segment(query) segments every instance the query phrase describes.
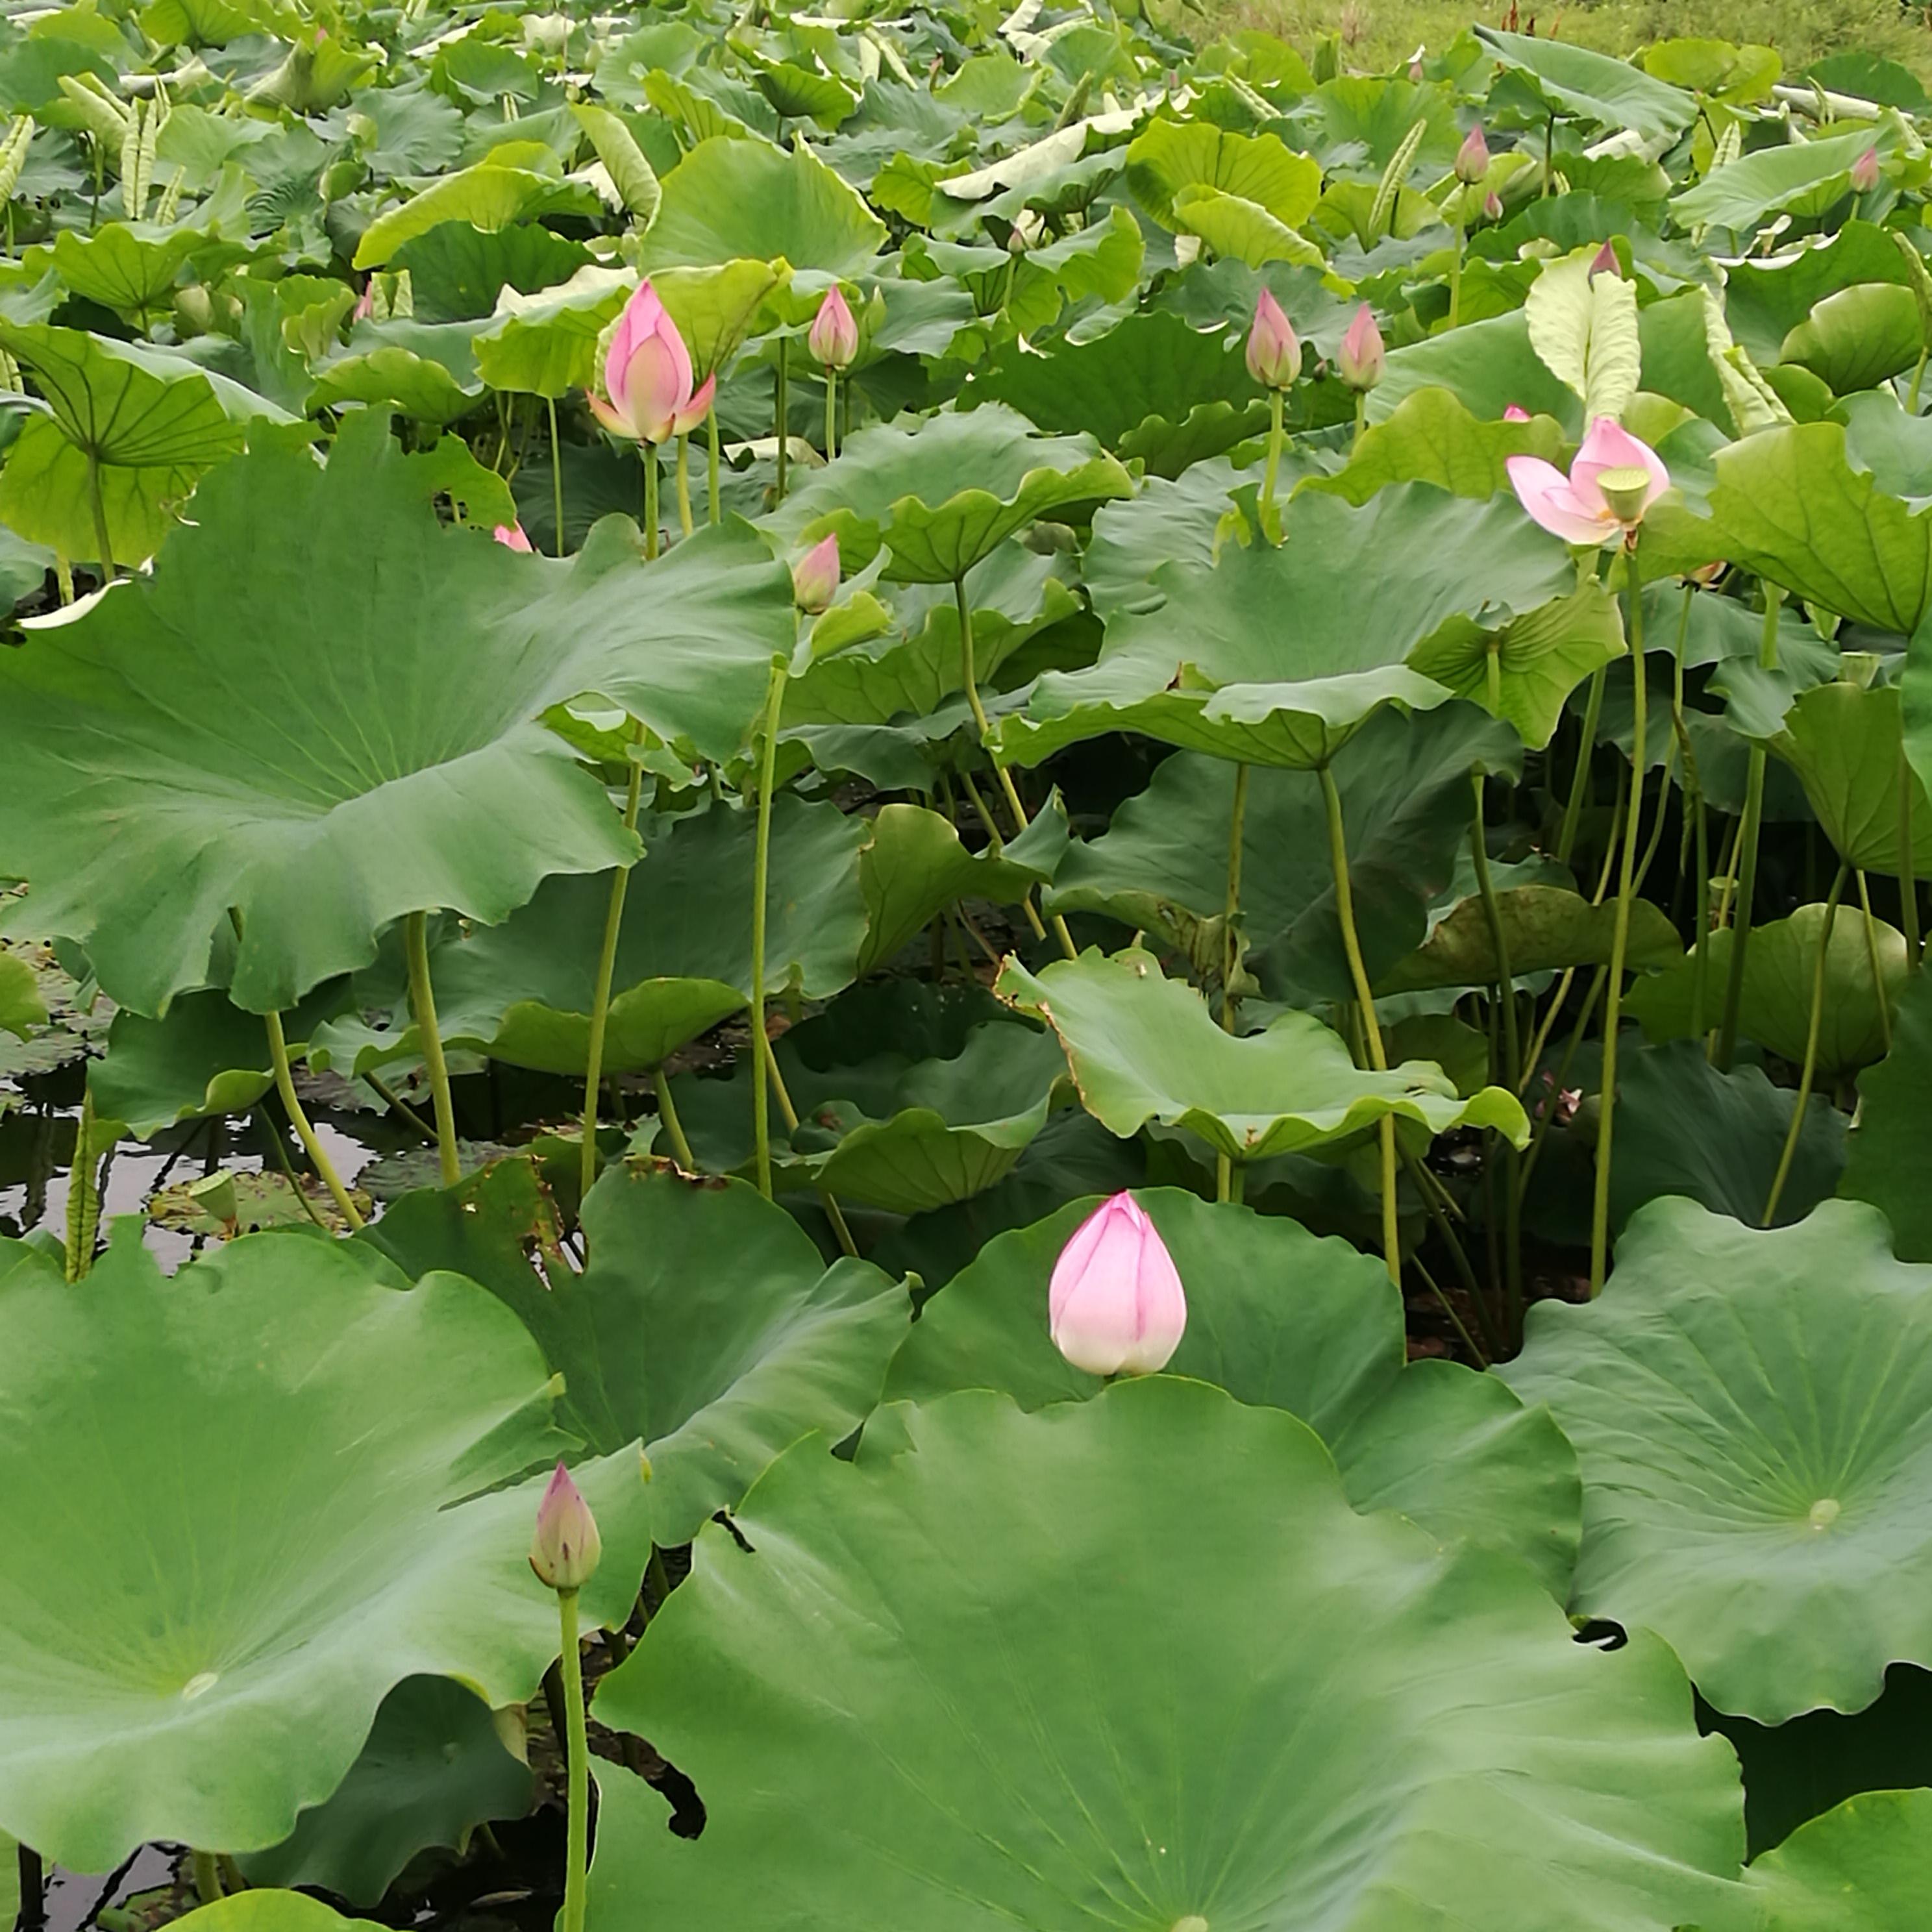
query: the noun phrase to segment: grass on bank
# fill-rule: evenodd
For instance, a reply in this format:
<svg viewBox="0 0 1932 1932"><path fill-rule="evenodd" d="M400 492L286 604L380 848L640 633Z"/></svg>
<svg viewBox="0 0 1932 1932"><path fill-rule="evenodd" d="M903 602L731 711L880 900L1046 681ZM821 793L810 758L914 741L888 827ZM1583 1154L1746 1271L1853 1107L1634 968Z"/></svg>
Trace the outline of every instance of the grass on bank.
<svg viewBox="0 0 1932 1932"><path fill-rule="evenodd" d="M1220 32L1257 28L1288 40L1304 51L1329 33L1340 33L1347 64L1364 71L1385 69L1407 58L1419 44L1439 48L1472 22L1508 26L1622 56L1654 41L1679 37L1710 37L1770 45L1780 51L1788 77L1829 54L1862 50L1898 62L1932 82L1932 5L1901 6L1898 0L1658 0L1516 1L1515 22L1505 20L1504 4L1472 8L1467 0L1201 0L1198 13L1163 7L1175 25L1203 44Z"/></svg>

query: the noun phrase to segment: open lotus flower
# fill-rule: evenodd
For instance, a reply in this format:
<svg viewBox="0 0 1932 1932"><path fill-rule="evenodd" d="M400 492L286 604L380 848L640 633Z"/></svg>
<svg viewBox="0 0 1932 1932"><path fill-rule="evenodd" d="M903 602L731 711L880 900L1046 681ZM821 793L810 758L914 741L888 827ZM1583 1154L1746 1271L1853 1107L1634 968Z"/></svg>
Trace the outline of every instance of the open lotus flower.
<svg viewBox="0 0 1932 1932"><path fill-rule="evenodd" d="M1365 392L1373 388L1383 377L1385 364L1384 343L1370 305L1361 304L1342 340L1336 361L1336 371L1342 382L1351 389Z"/></svg>
<svg viewBox="0 0 1932 1932"><path fill-rule="evenodd" d="M676 328L647 278L639 286L623 310L606 355L604 398L593 392L587 398L592 412L604 428L626 439L658 445L692 430L704 420L715 394L715 374L694 391L691 358Z"/></svg>
<svg viewBox="0 0 1932 1932"><path fill-rule="evenodd" d="M560 1460L540 1501L530 1555L530 1568L543 1582L557 1591L575 1591L590 1580L601 1558L601 1538L589 1505Z"/></svg>
<svg viewBox="0 0 1932 1932"><path fill-rule="evenodd" d="M858 352L858 331L855 317L836 283L826 293L808 333L808 350L814 361L829 369L843 370L849 366Z"/></svg>
<svg viewBox="0 0 1932 1932"><path fill-rule="evenodd" d="M1506 459L1509 478L1523 508L1538 524L1573 544L1599 545L1635 531L1649 508L1670 485L1669 472L1654 451L1606 416L1595 418L1566 476L1552 464L1538 458L1519 454Z"/></svg>
<svg viewBox="0 0 1932 1932"><path fill-rule="evenodd" d="M1050 1335L1056 1347L1072 1365L1096 1375L1156 1372L1166 1366L1179 1345L1186 1324L1186 1303L1178 1271L1156 1229L1130 1193L1124 1191L1108 1199L1083 1222L1069 1240L1053 1268L1049 1288Z"/></svg>
<svg viewBox="0 0 1932 1932"><path fill-rule="evenodd" d="M495 542L514 551L532 554L533 548L527 536L522 529L519 522L507 525L497 525L493 532Z"/></svg>
<svg viewBox="0 0 1932 1932"><path fill-rule="evenodd" d="M828 534L792 567L794 599L800 608L810 615L826 610L836 595L841 578L841 556L837 535Z"/></svg>
<svg viewBox="0 0 1932 1932"><path fill-rule="evenodd" d="M1292 386L1299 375L1301 363L1300 345L1292 326L1272 293L1264 287L1259 292L1246 351L1246 367L1256 381L1268 388L1286 390Z"/></svg>

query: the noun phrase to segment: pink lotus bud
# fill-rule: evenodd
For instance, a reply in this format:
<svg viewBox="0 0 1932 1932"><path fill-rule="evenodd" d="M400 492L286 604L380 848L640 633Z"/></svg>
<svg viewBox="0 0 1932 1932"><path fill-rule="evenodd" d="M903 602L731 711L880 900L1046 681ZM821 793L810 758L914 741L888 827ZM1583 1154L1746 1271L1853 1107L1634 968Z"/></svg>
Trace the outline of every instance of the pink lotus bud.
<svg viewBox="0 0 1932 1932"><path fill-rule="evenodd" d="M352 309L350 319L352 324L368 319L373 315L375 296L375 277L371 274Z"/></svg>
<svg viewBox="0 0 1932 1932"><path fill-rule="evenodd" d="M1876 147L1867 148L1853 163L1850 170L1851 186L1860 194L1869 193L1878 185L1880 174L1879 158Z"/></svg>
<svg viewBox="0 0 1932 1932"><path fill-rule="evenodd" d="M1613 244L1606 239L1592 259L1588 271L1588 279L1593 280L1598 274L1606 273L1621 279L1621 266Z"/></svg>
<svg viewBox="0 0 1932 1932"><path fill-rule="evenodd" d="M715 393L715 374L694 392L692 364L681 337L647 278L634 292L621 316L606 354L604 398L592 392L587 398L592 412L608 430L628 440L658 444L688 432L704 421Z"/></svg>
<svg viewBox="0 0 1932 1932"><path fill-rule="evenodd" d="M1503 416L1504 422L1514 423L1525 423L1532 420L1531 413L1518 405L1513 404L1506 406Z"/></svg>
<svg viewBox="0 0 1932 1932"><path fill-rule="evenodd" d="M841 578L841 555L836 534L828 534L792 567L794 599L800 608L808 614L818 614L829 607L836 596Z"/></svg>
<svg viewBox="0 0 1932 1932"><path fill-rule="evenodd" d="M1519 501L1535 522L1570 544L1597 545L1631 535L1641 524L1648 508L1670 487L1668 470L1654 451L1606 416L1595 418L1567 476L1539 458L1519 454L1507 458L1506 468Z"/></svg>
<svg viewBox="0 0 1932 1932"><path fill-rule="evenodd" d="M494 541L514 551L532 554L533 547L518 522L508 525L497 525L494 530Z"/></svg>
<svg viewBox="0 0 1932 1932"><path fill-rule="evenodd" d="M1246 346L1246 366L1256 382L1269 388L1285 390L1292 386L1299 375L1301 364L1300 344L1290 322L1272 293L1263 287L1258 297L1253 321Z"/></svg>
<svg viewBox="0 0 1932 1932"><path fill-rule="evenodd" d="M1499 194L1492 190L1486 196L1483 206L1483 213L1487 219L1493 221L1500 220L1504 214L1504 206Z"/></svg>
<svg viewBox="0 0 1932 1932"><path fill-rule="evenodd" d="M808 334L808 349L814 360L830 370L842 370L851 364L858 350L858 332L855 319L838 286L835 283L824 298Z"/></svg>
<svg viewBox="0 0 1932 1932"><path fill-rule="evenodd" d="M1370 305L1361 304L1343 337L1336 359L1336 371L1342 383L1351 389L1365 392L1378 384L1385 370L1384 343Z"/></svg>
<svg viewBox="0 0 1932 1932"><path fill-rule="evenodd" d="M1481 126L1478 124L1466 136L1456 157L1453 168L1456 179L1466 184L1473 184L1483 180L1491 162L1490 150Z"/></svg>
<svg viewBox="0 0 1932 1932"><path fill-rule="evenodd" d="M1106 1202L1078 1227L1064 1248L1052 1273L1049 1294L1050 1334L1054 1345L1072 1365L1096 1375L1156 1372L1167 1365L1180 1342L1187 1319L1184 1292L1171 1257L1154 1225L1130 1193L1121 1192Z"/></svg>
<svg viewBox="0 0 1932 1932"><path fill-rule="evenodd" d="M542 1582L558 1592L574 1592L588 1582L597 1568L601 1556L601 1540L592 1511L560 1460L540 1501L529 1558L532 1569Z"/></svg>

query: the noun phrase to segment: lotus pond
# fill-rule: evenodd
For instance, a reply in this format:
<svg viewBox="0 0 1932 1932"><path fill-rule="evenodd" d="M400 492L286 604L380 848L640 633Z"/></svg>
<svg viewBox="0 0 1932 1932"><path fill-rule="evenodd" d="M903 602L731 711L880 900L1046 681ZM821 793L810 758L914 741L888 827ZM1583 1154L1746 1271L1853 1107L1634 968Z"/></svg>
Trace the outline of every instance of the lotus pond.
<svg viewBox="0 0 1932 1932"><path fill-rule="evenodd" d="M338 1932L344 1923L602 1932L1923 1932L1932 1863L1932 984L1921 964L1932 846L1932 101L1904 68L1852 54L1790 74L1767 47L1670 40L1627 60L1480 26L1382 74L1250 32L1214 40L1126 8L686 4L590 14L498 4L79 0L0 18L0 1906L29 1931Z"/></svg>

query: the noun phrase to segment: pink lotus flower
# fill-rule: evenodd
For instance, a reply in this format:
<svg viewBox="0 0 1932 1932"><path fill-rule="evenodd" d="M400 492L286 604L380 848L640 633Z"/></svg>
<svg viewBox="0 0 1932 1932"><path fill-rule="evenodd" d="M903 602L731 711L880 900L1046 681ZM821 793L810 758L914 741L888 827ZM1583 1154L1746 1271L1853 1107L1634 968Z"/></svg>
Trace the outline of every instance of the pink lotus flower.
<svg viewBox="0 0 1932 1932"><path fill-rule="evenodd" d="M1880 176L1880 162L1876 148L1868 148L1852 164L1850 170L1850 183L1854 190L1862 194L1869 193L1878 185Z"/></svg>
<svg viewBox="0 0 1932 1932"><path fill-rule="evenodd" d="M829 369L842 370L850 366L858 350L858 332L856 322L839 287L835 282L824 298L808 334L808 350L814 361Z"/></svg>
<svg viewBox="0 0 1932 1932"><path fill-rule="evenodd" d="M1468 134L1458 151L1453 166L1456 178L1466 184L1473 184L1484 179L1490 164L1490 152L1482 128L1479 124Z"/></svg>
<svg viewBox="0 0 1932 1932"><path fill-rule="evenodd" d="M1593 280L1598 274L1606 273L1621 278L1621 266L1613 244L1606 239L1592 260L1587 272L1589 279Z"/></svg>
<svg viewBox="0 0 1932 1932"><path fill-rule="evenodd" d="M1272 293L1264 287L1259 292L1246 350L1246 367L1256 381L1268 388L1286 390L1298 378L1301 364L1301 350L1296 333Z"/></svg>
<svg viewBox="0 0 1932 1932"><path fill-rule="evenodd" d="M1361 304L1343 337L1337 356L1336 369L1341 381L1351 389L1365 392L1377 386L1385 371L1384 343L1370 305Z"/></svg>
<svg viewBox="0 0 1932 1932"><path fill-rule="evenodd" d="M1607 416L1598 416L1592 424L1566 476L1553 465L1537 457L1515 454L1505 460L1510 482L1524 508L1538 524L1573 544L1600 545L1635 531L1648 508L1670 485L1667 469L1654 452Z"/></svg>
<svg viewBox="0 0 1932 1932"><path fill-rule="evenodd" d="M497 525L494 530L494 541L512 550L522 553L532 553L533 547L518 522L508 525Z"/></svg>
<svg viewBox="0 0 1932 1932"><path fill-rule="evenodd" d="M375 278L372 273L351 312L352 325L370 318L374 312L375 292Z"/></svg>
<svg viewBox="0 0 1932 1932"><path fill-rule="evenodd" d="M1532 420L1531 413L1518 405L1513 404L1506 406L1502 420L1513 423L1525 423Z"/></svg>
<svg viewBox="0 0 1932 1932"><path fill-rule="evenodd" d="M792 575L795 602L806 614L817 614L829 607L836 596L841 578L841 556L836 534L829 534L794 566Z"/></svg>
<svg viewBox="0 0 1932 1932"><path fill-rule="evenodd" d="M542 1582L558 1592L574 1592L592 1577L601 1558L601 1538L590 1508L560 1460L540 1502L529 1558L532 1569Z"/></svg>
<svg viewBox="0 0 1932 1932"><path fill-rule="evenodd" d="M1130 1193L1122 1191L1106 1201L1074 1232L1054 1266L1049 1290L1050 1334L1055 1346L1072 1365L1096 1375L1156 1372L1167 1365L1182 1339L1186 1322L1186 1301L1178 1274L1156 1229Z"/></svg>
<svg viewBox="0 0 1932 1932"><path fill-rule="evenodd" d="M701 424L712 403L716 386L715 374L694 392L690 354L648 278L639 285L625 308L610 343L604 366L606 399L593 392L587 398L592 412L606 429L628 440L658 445Z"/></svg>

